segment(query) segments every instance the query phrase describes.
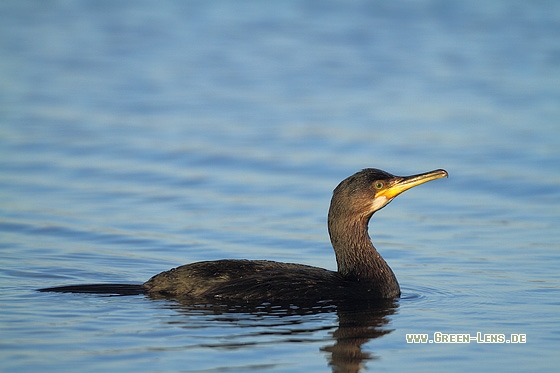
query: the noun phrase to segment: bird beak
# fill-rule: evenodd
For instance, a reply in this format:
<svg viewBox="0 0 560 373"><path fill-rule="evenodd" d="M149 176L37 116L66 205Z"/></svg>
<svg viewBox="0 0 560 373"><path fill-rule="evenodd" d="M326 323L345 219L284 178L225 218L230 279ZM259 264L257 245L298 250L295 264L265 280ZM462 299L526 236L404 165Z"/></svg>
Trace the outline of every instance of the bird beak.
<svg viewBox="0 0 560 373"><path fill-rule="evenodd" d="M424 183L437 179L448 177L448 173L442 169L438 169L430 172L404 177L400 177L391 185L384 189L380 191L376 194L376 198L382 196L390 200L407 190Z"/></svg>

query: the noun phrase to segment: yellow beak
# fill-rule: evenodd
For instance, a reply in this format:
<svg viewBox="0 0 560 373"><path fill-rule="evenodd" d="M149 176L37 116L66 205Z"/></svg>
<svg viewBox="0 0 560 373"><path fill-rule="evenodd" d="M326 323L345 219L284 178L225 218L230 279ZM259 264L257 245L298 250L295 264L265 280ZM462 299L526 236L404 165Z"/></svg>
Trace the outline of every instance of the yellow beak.
<svg viewBox="0 0 560 373"><path fill-rule="evenodd" d="M425 173L409 176L397 178L395 182L392 183L385 188L376 193L376 197L384 197L390 200L407 190L424 183L437 179L441 178L448 177L448 173L442 169L435 170Z"/></svg>

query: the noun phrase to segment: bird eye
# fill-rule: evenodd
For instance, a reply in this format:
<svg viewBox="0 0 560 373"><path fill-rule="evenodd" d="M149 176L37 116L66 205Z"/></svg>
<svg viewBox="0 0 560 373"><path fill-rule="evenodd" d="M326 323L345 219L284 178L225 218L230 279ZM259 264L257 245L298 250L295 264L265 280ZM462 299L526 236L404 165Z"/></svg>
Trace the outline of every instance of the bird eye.
<svg viewBox="0 0 560 373"><path fill-rule="evenodd" d="M384 187L384 183L381 181L376 181L375 184L375 188L378 189L382 189Z"/></svg>

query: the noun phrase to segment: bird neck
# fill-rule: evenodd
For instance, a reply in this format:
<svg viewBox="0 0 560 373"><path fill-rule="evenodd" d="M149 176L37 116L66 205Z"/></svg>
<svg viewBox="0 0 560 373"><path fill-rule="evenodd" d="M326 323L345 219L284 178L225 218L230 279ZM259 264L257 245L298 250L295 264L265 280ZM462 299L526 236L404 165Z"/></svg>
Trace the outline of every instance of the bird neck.
<svg viewBox="0 0 560 373"><path fill-rule="evenodd" d="M367 216L361 219L347 219L333 218L329 219L329 232L333 248L335 252L338 268L338 272L347 279L362 282L369 282L384 286L391 288L398 287L398 283L394 274L390 267L377 251L372 243L368 233L368 223L371 216Z"/></svg>

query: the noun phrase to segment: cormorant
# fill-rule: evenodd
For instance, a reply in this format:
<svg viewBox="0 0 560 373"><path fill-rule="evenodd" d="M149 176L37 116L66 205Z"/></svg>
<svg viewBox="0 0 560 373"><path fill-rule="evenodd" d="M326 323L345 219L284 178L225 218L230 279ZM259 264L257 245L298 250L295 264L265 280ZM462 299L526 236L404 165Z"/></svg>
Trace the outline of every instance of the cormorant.
<svg viewBox="0 0 560 373"><path fill-rule="evenodd" d="M447 172L441 169L406 177L395 176L379 169L367 168L345 179L334 189L328 216L328 230L338 266L337 272L306 265L260 260L228 260L206 261L184 265L156 275L142 285L120 284L102 284L67 286L44 289L40 291L78 292L124 294L146 294L157 297L174 297L195 302L221 300L226 301L263 302L299 300L314 301L383 299L399 297L401 292L397 279L392 270L373 245L368 234L368 224L372 215L393 200L396 196L409 189L432 180L447 177Z"/></svg>

